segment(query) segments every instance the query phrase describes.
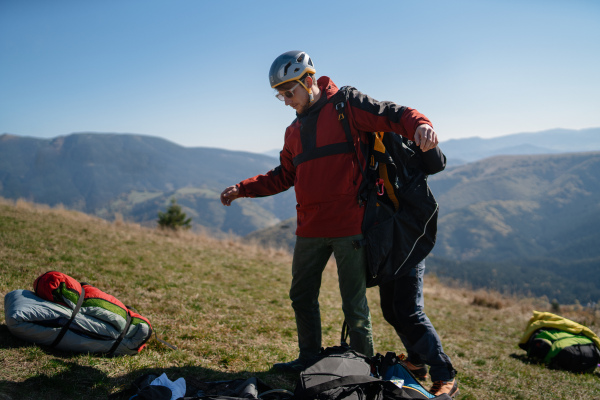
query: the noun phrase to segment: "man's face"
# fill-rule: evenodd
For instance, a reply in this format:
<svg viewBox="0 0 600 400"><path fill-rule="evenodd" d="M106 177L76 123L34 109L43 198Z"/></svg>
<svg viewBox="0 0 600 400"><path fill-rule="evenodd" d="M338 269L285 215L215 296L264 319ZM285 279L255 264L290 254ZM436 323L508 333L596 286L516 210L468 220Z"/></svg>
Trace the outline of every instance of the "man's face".
<svg viewBox="0 0 600 400"><path fill-rule="evenodd" d="M294 81L284 85L283 84L281 88L277 88L278 92L283 98L285 105L289 106L295 109L298 114L304 113L309 107L309 96L307 91L300 85L298 81Z"/></svg>

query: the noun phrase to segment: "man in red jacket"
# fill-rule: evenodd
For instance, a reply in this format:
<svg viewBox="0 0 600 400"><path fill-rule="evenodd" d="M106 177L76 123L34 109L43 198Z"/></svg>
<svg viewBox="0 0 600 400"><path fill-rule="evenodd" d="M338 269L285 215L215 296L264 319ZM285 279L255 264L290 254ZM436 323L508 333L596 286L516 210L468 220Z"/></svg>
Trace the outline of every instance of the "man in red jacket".
<svg viewBox="0 0 600 400"><path fill-rule="evenodd" d="M414 141L425 152L437 146L439 140L429 120L417 111L394 103L377 101L352 88L342 93L330 78L324 76L316 80L314 64L307 53L300 51L289 51L276 58L269 72L270 86L278 91L275 97L296 110L296 118L286 130L283 150L280 154L280 165L267 173L250 178L227 188L221 193L221 202L228 207L238 197L259 197L277 194L294 186L297 200L297 239L293 255L290 297L296 318L299 349L299 358L289 362L275 364L274 368L285 371L302 371L321 349L321 323L318 299L322 273L332 253L336 260L344 317L349 326L350 346L356 351L368 356L374 355L370 313L366 296L366 255L364 247L355 248L352 242L362 238L361 227L365 208L357 198L362 178L361 165L365 165L361 152L356 150L367 141L365 132L383 131L395 132ZM350 122L352 138L347 138L335 107L342 94L345 110Z"/></svg>

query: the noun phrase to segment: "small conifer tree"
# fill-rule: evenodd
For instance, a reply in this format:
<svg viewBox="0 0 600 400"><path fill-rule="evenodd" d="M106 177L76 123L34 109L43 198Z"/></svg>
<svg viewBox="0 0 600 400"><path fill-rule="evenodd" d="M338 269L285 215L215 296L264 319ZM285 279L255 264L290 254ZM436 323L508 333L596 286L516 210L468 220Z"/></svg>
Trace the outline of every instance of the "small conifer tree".
<svg viewBox="0 0 600 400"><path fill-rule="evenodd" d="M551 303L551 308L553 313L559 313L560 311L560 306L559 302L555 299L553 299Z"/></svg>
<svg viewBox="0 0 600 400"><path fill-rule="evenodd" d="M187 218L186 214L182 211L181 207L177 204L175 198L172 198L170 204L170 205L164 213L160 211L158 213L158 224L160 228L176 230L181 229L191 229L191 218Z"/></svg>

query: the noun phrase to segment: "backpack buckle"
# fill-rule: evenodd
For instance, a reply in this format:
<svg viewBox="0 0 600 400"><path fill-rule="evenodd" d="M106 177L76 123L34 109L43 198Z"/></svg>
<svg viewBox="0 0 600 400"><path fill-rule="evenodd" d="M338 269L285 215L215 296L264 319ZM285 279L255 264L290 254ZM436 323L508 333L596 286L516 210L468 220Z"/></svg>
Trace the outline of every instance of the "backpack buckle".
<svg viewBox="0 0 600 400"><path fill-rule="evenodd" d="M344 119L345 118L343 113L344 103L345 102L340 102L335 105L335 108L338 112L338 120L340 121Z"/></svg>
<svg viewBox="0 0 600 400"><path fill-rule="evenodd" d="M379 165L378 161L375 161L375 159L373 155L372 155L370 159L369 168L371 170L377 170Z"/></svg>

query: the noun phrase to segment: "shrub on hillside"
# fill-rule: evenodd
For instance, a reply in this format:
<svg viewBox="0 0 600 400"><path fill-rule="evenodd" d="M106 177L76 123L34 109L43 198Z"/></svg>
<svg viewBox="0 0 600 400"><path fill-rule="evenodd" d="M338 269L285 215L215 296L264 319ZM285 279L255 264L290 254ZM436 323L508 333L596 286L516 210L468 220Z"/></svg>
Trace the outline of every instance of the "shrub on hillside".
<svg viewBox="0 0 600 400"><path fill-rule="evenodd" d="M158 213L158 224L160 228L176 230L181 229L191 229L191 218L187 218L186 214L182 211L181 207L177 204L175 199L172 197L170 205L164 213L160 211Z"/></svg>
<svg viewBox="0 0 600 400"><path fill-rule="evenodd" d="M480 290L475 293L474 298L472 304L475 305L499 310L507 306L508 300L506 297L496 292L490 291Z"/></svg>

